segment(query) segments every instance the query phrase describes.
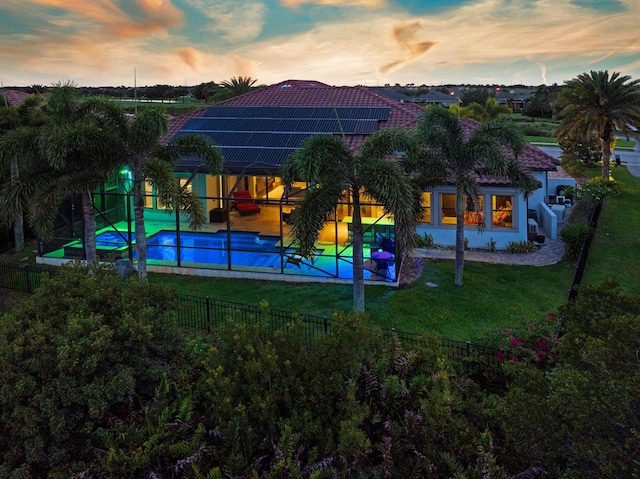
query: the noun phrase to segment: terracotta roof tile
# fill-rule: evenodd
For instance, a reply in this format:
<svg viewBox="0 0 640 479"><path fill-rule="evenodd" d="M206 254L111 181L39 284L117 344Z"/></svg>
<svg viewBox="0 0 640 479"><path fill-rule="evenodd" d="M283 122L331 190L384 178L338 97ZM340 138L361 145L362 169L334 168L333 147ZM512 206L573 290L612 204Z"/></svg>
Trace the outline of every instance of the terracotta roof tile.
<svg viewBox="0 0 640 479"><path fill-rule="evenodd" d="M5 90L0 90L0 94L7 100L10 106L16 106L23 102L29 95L29 94L16 90L11 90L3 89ZM4 106L4 100L2 100L2 106Z"/></svg>

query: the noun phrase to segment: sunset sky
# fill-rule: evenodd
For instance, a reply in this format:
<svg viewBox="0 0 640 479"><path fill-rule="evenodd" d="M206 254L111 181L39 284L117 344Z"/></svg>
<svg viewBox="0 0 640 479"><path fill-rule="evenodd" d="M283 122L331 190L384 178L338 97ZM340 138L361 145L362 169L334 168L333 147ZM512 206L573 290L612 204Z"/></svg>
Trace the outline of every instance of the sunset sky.
<svg viewBox="0 0 640 479"><path fill-rule="evenodd" d="M219 82L234 76L251 76L263 85L290 79L318 80L332 85L439 84L560 84L583 72L608 69L640 79L640 0L0 0L0 81L6 86L50 85L59 81L71 80L82 86L133 86L135 69L138 86L159 84L190 85L211 81Z"/></svg>

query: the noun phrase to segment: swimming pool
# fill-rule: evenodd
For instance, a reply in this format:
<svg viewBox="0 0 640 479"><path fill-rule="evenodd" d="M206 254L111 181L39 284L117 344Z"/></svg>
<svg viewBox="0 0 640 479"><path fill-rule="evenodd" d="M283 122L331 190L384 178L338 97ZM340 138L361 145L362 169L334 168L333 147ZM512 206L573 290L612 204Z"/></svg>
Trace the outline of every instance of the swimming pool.
<svg viewBox="0 0 640 479"><path fill-rule="evenodd" d="M219 231L215 233L185 232L180 232L180 261L188 263L198 263L228 265L230 254L232 265L243 266L270 267L280 267L280 248L276 246L281 238L274 236L262 236L255 232ZM175 231L162 231L151 236L147 240L147 258L151 260L177 261L177 236Z"/></svg>

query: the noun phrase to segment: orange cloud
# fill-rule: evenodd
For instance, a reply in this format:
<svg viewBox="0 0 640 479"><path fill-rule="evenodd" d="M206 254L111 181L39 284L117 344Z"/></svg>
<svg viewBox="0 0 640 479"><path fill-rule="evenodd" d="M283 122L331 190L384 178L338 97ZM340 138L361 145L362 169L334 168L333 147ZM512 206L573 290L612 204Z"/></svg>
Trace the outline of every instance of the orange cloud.
<svg viewBox="0 0 640 479"><path fill-rule="evenodd" d="M417 40L417 34L421 32L423 28L422 22L412 22L404 25L394 26L391 33L392 39L401 47L408 52L408 56L403 59L395 60L380 67L380 72L386 74L411 62L425 53L435 45L435 42Z"/></svg>
<svg viewBox="0 0 640 479"><path fill-rule="evenodd" d="M58 8L73 13L103 26L113 35L120 38L140 36L152 32L177 27L182 24L183 17L181 11L174 6L170 0L135 0L135 5L143 15L141 20L131 18L111 0L96 0L92 1L80 0L27 0L34 4Z"/></svg>

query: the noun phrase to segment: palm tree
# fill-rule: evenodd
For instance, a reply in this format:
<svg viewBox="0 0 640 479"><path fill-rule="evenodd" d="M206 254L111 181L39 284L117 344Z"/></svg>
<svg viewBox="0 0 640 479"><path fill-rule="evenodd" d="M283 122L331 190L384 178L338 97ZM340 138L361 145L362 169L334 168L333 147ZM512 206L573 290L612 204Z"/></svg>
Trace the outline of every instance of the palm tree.
<svg viewBox="0 0 640 479"><path fill-rule="evenodd" d="M166 134L169 126L168 119L160 109L148 108L143 110L127 124L122 137L125 151L122 162L130 168L133 174L133 196L137 265L139 278L143 280L147 277L146 231L144 220L144 189L145 183L155 187L158 200L162 206L169 208L178 208L186 213L190 227L195 230L206 221L204 206L200 199L184 186L180 186L173 172L173 168L182 155L201 158L211 174L218 174L222 167L223 158L220 150L210 143L205 136L197 135L185 135L167 145L160 144L160 138Z"/></svg>
<svg viewBox="0 0 640 479"><path fill-rule="evenodd" d="M368 137L357 153L352 153L343 139L329 135L320 135L309 138L302 147L290 156L283 166L281 174L287 188L291 187L294 181L305 181L316 185L307 192L299 207L292 216L292 233L296 241L298 250L303 257L314 255L316 242L322 228L329 220L336 207L345 196L350 194L353 206L353 292L354 308L356 312L364 312L364 279L363 234L361 216L361 194L366 194L382 205L386 213L394 214L396 229L396 254L401 261L411 243L419 209L419 195L399 163L388 160L397 152L409 150L410 138L405 132L397 130L383 130Z"/></svg>
<svg viewBox="0 0 640 479"><path fill-rule="evenodd" d="M456 237L455 284L459 286L463 284L464 250L464 214L470 204L477 213L479 207L478 198L481 192L478 178L488 176L509 179L512 185L527 197L538 187L537 182L528 169L517 160L517 156L524 146L524 139L518 130L509 125L492 122L480 125L470 120L464 121L474 123L475 129L467 134L460 120L443 107L433 107L426 112L417 128L417 137L422 147L411 151L407 161L407 169L416 174L416 182L421 188L452 183L456 188ZM477 215L479 229L484 225L482 215ZM505 154L505 149L511 150L512 155Z"/></svg>
<svg viewBox="0 0 640 479"><path fill-rule="evenodd" d="M576 78L565 82L565 85L558 94L555 105L561 109L557 116L560 122L556 130L557 137L577 138L586 141L595 136L599 139L602 158L602 178L610 178L611 145L617 129L626 135L634 135L633 127L640 127L640 80L630 81L630 76L621 76L617 71L609 76L609 71L592 71L588 74L583 72Z"/></svg>
<svg viewBox="0 0 640 479"><path fill-rule="evenodd" d="M9 163L9 178L2 178L0 192L0 218L4 224L13 224L15 252L21 252L24 248L24 215L27 209L26 203L32 192L32 182L27 180L35 178L31 175L21 177L21 170L27 160L32 159L37 148L35 141L36 133L35 128L44 122L44 117L39 107L43 98L31 94L17 107L8 106L0 108L0 161Z"/></svg>
<svg viewBox="0 0 640 479"><path fill-rule="evenodd" d="M257 81L257 79L253 79L249 76L245 77L240 76L238 77L233 77L228 80L221 82L221 86L232 96L238 96L242 94L247 93L251 90L253 86Z"/></svg>
<svg viewBox="0 0 640 479"><path fill-rule="evenodd" d="M48 98L46 108L50 115L48 122L40 129L38 141L41 153L50 167L49 180L39 187L30 206L30 223L41 237L51 237L55 216L62 201L76 194L81 194L83 218L83 245L87 262L93 262L96 258L96 230L93 191L102 185L121 165L123 152L120 137L126 123L126 118L119 106L106 98L93 97L85 100L79 99L77 87L71 82L56 84Z"/></svg>
<svg viewBox="0 0 640 479"><path fill-rule="evenodd" d="M496 121L500 119L500 115L505 114L511 115L512 111L510 108L497 102L494 97L488 97L484 106L474 102L461 109L467 111L463 117L471 118L484 123L491 121Z"/></svg>

